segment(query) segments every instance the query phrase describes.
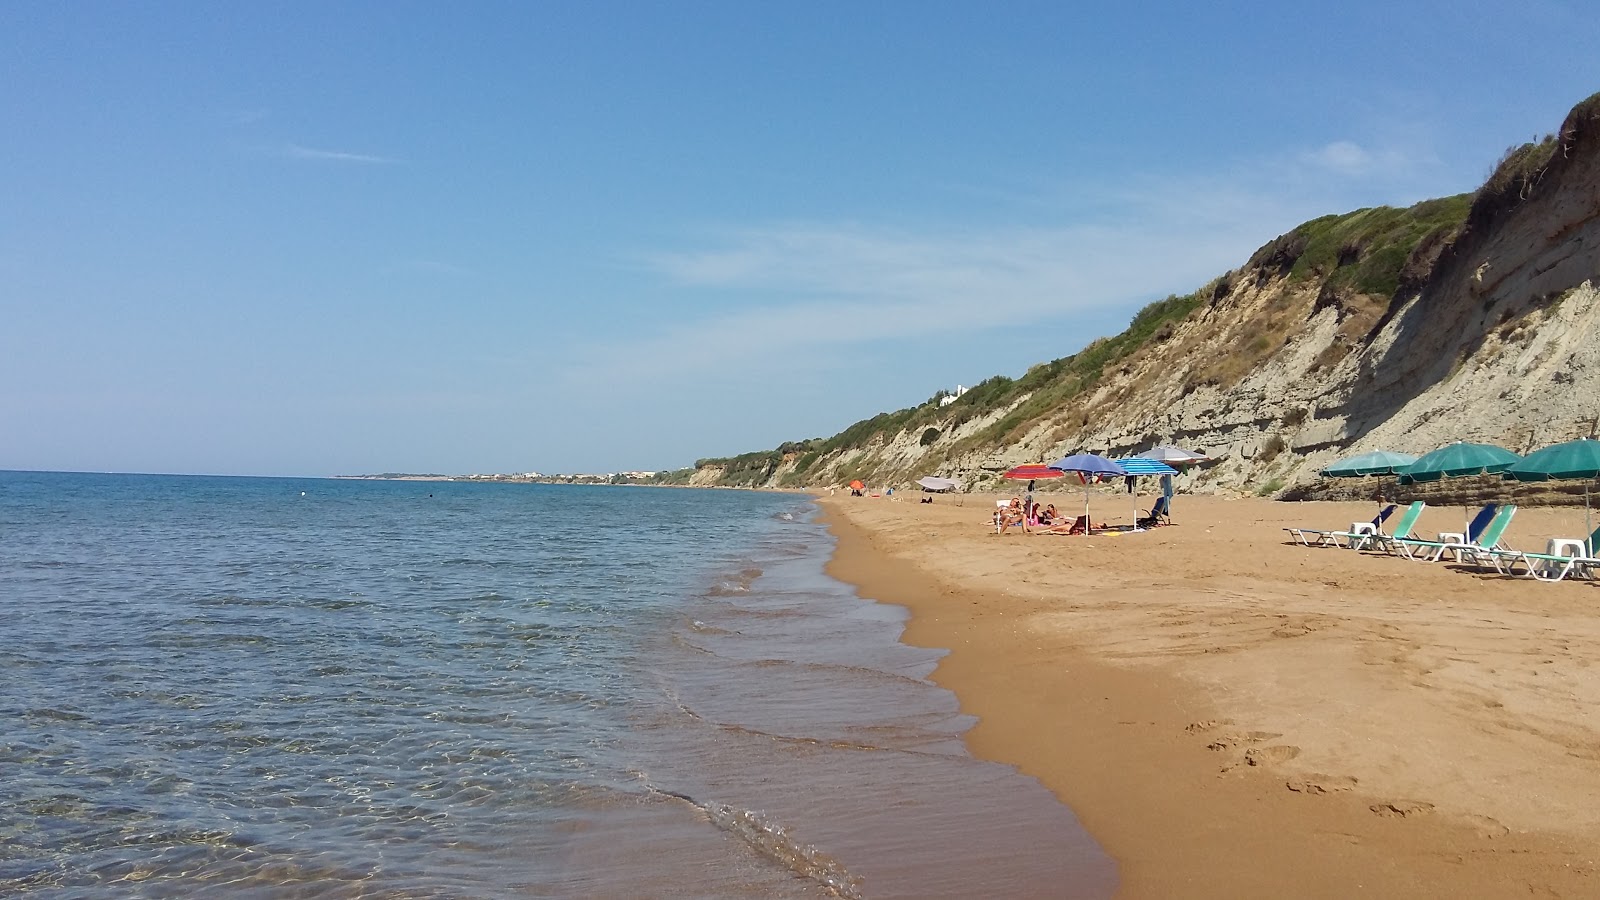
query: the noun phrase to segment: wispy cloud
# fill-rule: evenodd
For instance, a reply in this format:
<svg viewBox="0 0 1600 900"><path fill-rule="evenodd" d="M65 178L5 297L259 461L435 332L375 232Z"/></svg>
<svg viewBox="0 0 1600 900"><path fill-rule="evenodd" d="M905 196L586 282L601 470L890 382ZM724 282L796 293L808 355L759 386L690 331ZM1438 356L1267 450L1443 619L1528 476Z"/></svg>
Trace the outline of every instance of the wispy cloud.
<svg viewBox="0 0 1600 900"><path fill-rule="evenodd" d="M821 223L756 226L723 233L711 248L648 255L648 269L681 293L703 292L734 303L732 312L687 314L653 334L627 342L576 348L569 376L586 383L671 378L886 340L961 336L1027 324L1071 322L1074 317L1193 288L1242 260L1263 241L1260 219L1249 214L1230 222L1134 222L1037 228L919 231ZM1177 218L1197 218L1187 208Z"/></svg>
<svg viewBox="0 0 1600 900"><path fill-rule="evenodd" d="M395 164L401 160L385 156L306 147L302 145L291 143L282 147L282 155L294 159L356 163L361 164Z"/></svg>
<svg viewBox="0 0 1600 900"><path fill-rule="evenodd" d="M649 335L570 348L567 375L574 383L611 384L689 377L785 358L825 359L864 343L936 337L953 348L974 334L1041 324L1072 334L1074 322L1133 308L1156 297L1197 289L1211 278L1240 265L1264 242L1315 216L1393 200L1397 183L1415 190L1437 166L1425 140L1407 143L1336 141L1311 151L1288 149L1212 173L1185 176L1143 175L1037 185L1034 194L1050 200L1041 204L999 203L1033 224L990 227L884 226L854 222L804 222L747 224L701 234L686 247L640 254L637 258L660 292L671 294L674 315Z"/></svg>
<svg viewBox="0 0 1600 900"><path fill-rule="evenodd" d="M1349 174L1358 174L1366 172L1374 163L1373 155L1353 141L1339 140L1304 154L1303 159L1311 164L1334 171Z"/></svg>
<svg viewBox="0 0 1600 900"><path fill-rule="evenodd" d="M1421 154L1412 149L1395 146L1370 148L1351 140L1338 140L1300 154L1298 161L1316 173L1356 178L1392 178L1410 173L1420 165L1435 161L1431 155Z"/></svg>

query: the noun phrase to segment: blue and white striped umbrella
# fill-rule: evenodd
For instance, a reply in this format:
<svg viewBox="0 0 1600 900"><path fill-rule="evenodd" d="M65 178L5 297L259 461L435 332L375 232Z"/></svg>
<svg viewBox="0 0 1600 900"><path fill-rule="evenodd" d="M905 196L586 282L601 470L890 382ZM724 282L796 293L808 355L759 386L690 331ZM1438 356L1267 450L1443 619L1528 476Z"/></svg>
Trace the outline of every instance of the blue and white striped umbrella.
<svg viewBox="0 0 1600 900"><path fill-rule="evenodd" d="M1141 457L1132 457L1116 460L1116 463L1122 467L1128 475L1161 475L1178 474L1177 469L1158 460Z"/></svg>

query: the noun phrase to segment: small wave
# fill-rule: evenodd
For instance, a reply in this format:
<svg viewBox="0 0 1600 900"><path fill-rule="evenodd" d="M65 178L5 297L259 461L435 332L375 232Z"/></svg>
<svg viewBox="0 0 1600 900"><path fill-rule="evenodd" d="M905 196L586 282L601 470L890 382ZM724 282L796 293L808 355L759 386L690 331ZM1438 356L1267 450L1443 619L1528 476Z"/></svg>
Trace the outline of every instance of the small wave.
<svg viewBox="0 0 1600 900"><path fill-rule="evenodd" d="M31 719L70 722L82 722L89 721L89 716L71 711L52 708L37 708L26 711L25 717Z"/></svg>
<svg viewBox="0 0 1600 900"><path fill-rule="evenodd" d="M277 601L266 599L244 597L236 595L219 595L221 596L204 597L196 601L196 605L203 607L228 607L232 606L253 607L268 607L277 605Z"/></svg>
<svg viewBox="0 0 1600 900"><path fill-rule="evenodd" d="M373 601L362 599L348 599L344 598L338 599L329 598L325 599L306 599L299 604L304 608L313 608L331 611L340 611L346 609L375 606Z"/></svg>
<svg viewBox="0 0 1600 900"><path fill-rule="evenodd" d="M760 855L784 867L798 875L816 882L836 896L848 900L860 900L862 883L860 878L850 874L841 863L811 845L802 842L791 836L784 825L773 822L761 813L713 801L702 802L686 794L650 786L650 790L655 794L685 802L697 808L718 828L741 839Z"/></svg>
<svg viewBox="0 0 1600 900"><path fill-rule="evenodd" d="M734 596L748 593L753 582L763 574L763 570L758 567L748 567L732 575L723 578L715 585L706 591L706 596Z"/></svg>

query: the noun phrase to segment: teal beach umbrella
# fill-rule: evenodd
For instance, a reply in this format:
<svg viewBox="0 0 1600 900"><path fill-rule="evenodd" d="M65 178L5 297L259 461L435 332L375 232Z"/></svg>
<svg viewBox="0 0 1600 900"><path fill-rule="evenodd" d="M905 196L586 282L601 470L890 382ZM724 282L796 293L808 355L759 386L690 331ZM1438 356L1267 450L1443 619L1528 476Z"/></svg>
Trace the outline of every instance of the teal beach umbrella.
<svg viewBox="0 0 1600 900"><path fill-rule="evenodd" d="M1416 462L1418 457L1407 454L1380 450L1357 455L1334 463L1321 470L1320 474L1326 477L1361 477L1377 475L1394 475Z"/></svg>
<svg viewBox="0 0 1600 900"><path fill-rule="evenodd" d="M1503 475L1508 479L1529 482L1556 480L1582 480L1591 481L1600 476L1600 441L1584 438L1543 448L1530 454L1505 470ZM1595 548L1588 545L1588 535L1592 534L1589 497L1589 485L1585 484L1585 543L1591 556Z"/></svg>
<svg viewBox="0 0 1600 900"><path fill-rule="evenodd" d="M1344 478L1352 478L1374 476L1394 476L1418 460L1413 455L1383 450L1378 450L1346 458L1330 465L1321 470L1319 474L1325 477ZM1377 499L1382 502L1381 488Z"/></svg>
<svg viewBox="0 0 1600 900"><path fill-rule="evenodd" d="M1502 473L1520 459L1516 454L1495 445L1466 442L1457 442L1427 454L1398 472L1402 484L1438 481L1447 478Z"/></svg>
<svg viewBox="0 0 1600 900"><path fill-rule="evenodd" d="M1516 454L1495 445L1466 442L1456 442L1425 455L1399 472L1401 484L1432 482L1449 478L1502 473L1520 459ZM1464 518L1469 515L1468 509L1464 507ZM1463 532L1471 530L1469 524Z"/></svg>
<svg viewBox="0 0 1600 900"><path fill-rule="evenodd" d="M1530 454L1504 470L1505 477L1521 481L1567 480L1592 479L1600 475L1600 441L1584 438L1543 448Z"/></svg>

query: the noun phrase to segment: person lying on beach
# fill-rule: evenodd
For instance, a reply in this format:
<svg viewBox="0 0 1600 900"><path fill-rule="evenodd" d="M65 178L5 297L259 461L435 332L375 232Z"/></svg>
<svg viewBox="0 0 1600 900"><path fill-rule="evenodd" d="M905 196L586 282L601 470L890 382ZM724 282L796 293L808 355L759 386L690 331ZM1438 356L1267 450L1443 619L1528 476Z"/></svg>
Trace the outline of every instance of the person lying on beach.
<svg viewBox="0 0 1600 900"><path fill-rule="evenodd" d="M1017 497L1013 497L1009 505L1002 509L997 509L995 516L995 523L997 527L997 534L1004 534L1008 528L1014 525L1020 525L1025 533L1027 529L1021 499Z"/></svg>
<svg viewBox="0 0 1600 900"><path fill-rule="evenodd" d="M1083 534L1086 527L1102 530L1108 527L1103 523L1090 526L1088 516L1079 516L1070 522L1063 519L1052 525L1035 531L1036 534Z"/></svg>

